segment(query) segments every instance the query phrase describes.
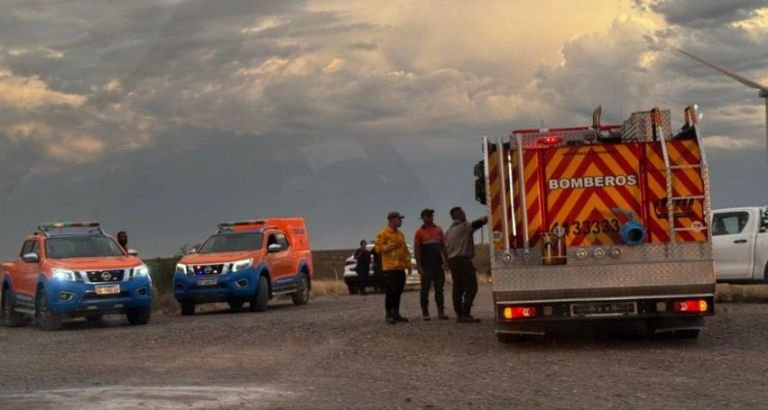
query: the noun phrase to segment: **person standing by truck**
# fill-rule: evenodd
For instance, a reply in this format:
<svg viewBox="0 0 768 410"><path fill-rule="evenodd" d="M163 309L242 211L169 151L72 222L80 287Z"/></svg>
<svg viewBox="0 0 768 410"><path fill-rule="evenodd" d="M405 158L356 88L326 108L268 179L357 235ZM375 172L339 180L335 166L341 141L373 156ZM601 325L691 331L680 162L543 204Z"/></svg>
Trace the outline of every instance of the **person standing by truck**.
<svg viewBox="0 0 768 410"><path fill-rule="evenodd" d="M118 244L122 247L125 252L128 252L128 236L126 231L121 231L117 233L117 240Z"/></svg>
<svg viewBox="0 0 768 410"><path fill-rule="evenodd" d="M487 223L487 216L471 222L467 222L465 213L461 207L454 207L449 211L453 222L450 228L446 232L445 239L448 262L453 282L453 290L452 294L454 309L457 315L457 322L468 323L481 321L471 315L472 304L478 289L478 285L475 268L472 260L474 256L474 232Z"/></svg>
<svg viewBox="0 0 768 410"><path fill-rule="evenodd" d="M417 264L417 269L421 279L420 299L422 312L422 320L427 321L431 320L428 307L430 289L434 283L435 294L434 298L437 306L439 319L445 320L449 318L444 312L444 305L443 288L445 280L444 266L447 260L445 246L443 229L434 223L434 209L424 209L420 214L423 224L415 233L414 246L415 257Z"/></svg>
<svg viewBox="0 0 768 410"><path fill-rule="evenodd" d="M400 322L407 322L408 319L400 315L400 300L405 284L405 271L411 269L411 257L403 234L399 229L402 224L403 216L398 212L390 212L387 216L388 224L379 231L375 243L375 251L381 256L382 282L386 291L385 301L386 317L386 323L393 324Z"/></svg>
<svg viewBox="0 0 768 410"><path fill-rule="evenodd" d="M369 276L371 257L371 252L367 250L367 242L364 240L360 240L360 247L354 252L354 258L356 262L355 271L357 274L360 294L365 294L365 290L369 280Z"/></svg>

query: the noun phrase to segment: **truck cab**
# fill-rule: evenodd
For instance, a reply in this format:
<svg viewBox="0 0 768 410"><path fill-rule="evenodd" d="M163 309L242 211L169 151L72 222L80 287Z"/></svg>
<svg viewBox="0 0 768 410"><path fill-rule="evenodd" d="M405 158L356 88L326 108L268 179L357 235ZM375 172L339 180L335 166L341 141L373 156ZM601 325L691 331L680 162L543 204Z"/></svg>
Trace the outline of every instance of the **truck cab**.
<svg viewBox="0 0 768 410"><path fill-rule="evenodd" d="M313 269L312 255L304 222L302 218L275 218L270 219L240 221L219 224L217 231L192 253L179 259L174 276L174 294L181 307L182 315L193 315L197 304L220 302L226 302L233 308L240 308L248 301L251 312L266 310L269 299L277 295L290 294L295 305L308 304L310 294Z"/></svg>
<svg viewBox="0 0 768 410"><path fill-rule="evenodd" d="M768 283L768 209L761 207L743 207L723 209L713 211L712 236L716 275L718 281L760 281Z"/></svg>
<svg viewBox="0 0 768 410"><path fill-rule="evenodd" d="M40 225L37 232L27 237L23 243L17 259L3 264L0 270L2 298L2 319L6 326L19 326L35 318L43 329L50 330L60 329L63 319L82 317L92 320L99 320L106 314L125 314L129 322L135 325L148 323L151 314L152 284L147 266L136 255L135 251L124 250L114 239L103 231L98 222L62 222Z"/></svg>

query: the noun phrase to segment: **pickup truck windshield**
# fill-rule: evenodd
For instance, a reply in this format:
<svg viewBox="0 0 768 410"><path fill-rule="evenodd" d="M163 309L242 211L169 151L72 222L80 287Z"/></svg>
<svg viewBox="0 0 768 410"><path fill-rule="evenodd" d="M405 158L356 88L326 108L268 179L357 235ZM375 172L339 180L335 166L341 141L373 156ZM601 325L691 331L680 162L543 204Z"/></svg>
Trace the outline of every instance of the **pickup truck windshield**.
<svg viewBox="0 0 768 410"><path fill-rule="evenodd" d="M263 233L259 232L249 232L247 233L235 233L217 234L210 237L200 248L199 253L203 254L221 252L231 252L257 250L262 249Z"/></svg>
<svg viewBox="0 0 768 410"><path fill-rule="evenodd" d="M49 238L46 242L46 254L48 258L59 259L85 257L105 257L122 256L123 252L112 238L105 236L83 236L83 237Z"/></svg>

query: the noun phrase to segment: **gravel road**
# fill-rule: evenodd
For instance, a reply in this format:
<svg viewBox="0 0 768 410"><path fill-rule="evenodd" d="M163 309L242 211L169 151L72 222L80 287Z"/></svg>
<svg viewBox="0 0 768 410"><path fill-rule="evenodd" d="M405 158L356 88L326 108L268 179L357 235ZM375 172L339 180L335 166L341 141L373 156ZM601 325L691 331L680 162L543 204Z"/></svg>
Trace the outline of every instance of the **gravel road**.
<svg viewBox="0 0 768 410"><path fill-rule="evenodd" d="M454 321L418 321L418 292L406 292L402 311L413 319L408 324L386 325L383 319L383 295L320 297L299 308L286 301L274 301L266 313L220 311L188 317L156 314L148 326L130 327L118 316L99 326L75 321L56 333L30 328L0 328L0 408L46 409L177 408L181 409L278 408L686 408L764 408L768 402L768 305L721 305L697 341L647 339L632 331L503 345L493 335L490 289L482 286L475 313L484 320L478 324L459 324Z"/></svg>

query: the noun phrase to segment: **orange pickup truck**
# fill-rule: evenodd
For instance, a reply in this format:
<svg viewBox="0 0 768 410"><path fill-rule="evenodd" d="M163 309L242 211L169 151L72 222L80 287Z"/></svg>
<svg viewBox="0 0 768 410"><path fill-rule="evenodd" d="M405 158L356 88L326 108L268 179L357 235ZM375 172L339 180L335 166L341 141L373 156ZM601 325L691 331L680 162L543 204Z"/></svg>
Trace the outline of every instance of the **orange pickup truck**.
<svg viewBox="0 0 768 410"><path fill-rule="evenodd" d="M40 224L38 231L26 238L17 260L2 264L0 271L2 320L6 326L22 326L30 319L36 318L40 326L47 330L59 329L64 318L85 317L89 320L99 320L104 314L125 313L130 324L146 324L150 320L152 295L152 282L146 265L136 256L136 251L124 251L114 239L103 231L98 222Z"/></svg>
<svg viewBox="0 0 768 410"><path fill-rule="evenodd" d="M267 308L268 300L276 295L290 294L295 305L304 305L309 300L313 270L313 261L306 227L302 218L275 218L259 220L252 220L219 224L217 232L211 236L191 254L184 256L177 264L173 281L174 294L181 307L183 315L194 315L196 303L227 302L233 308L240 308L247 301L251 311L262 311Z"/></svg>

